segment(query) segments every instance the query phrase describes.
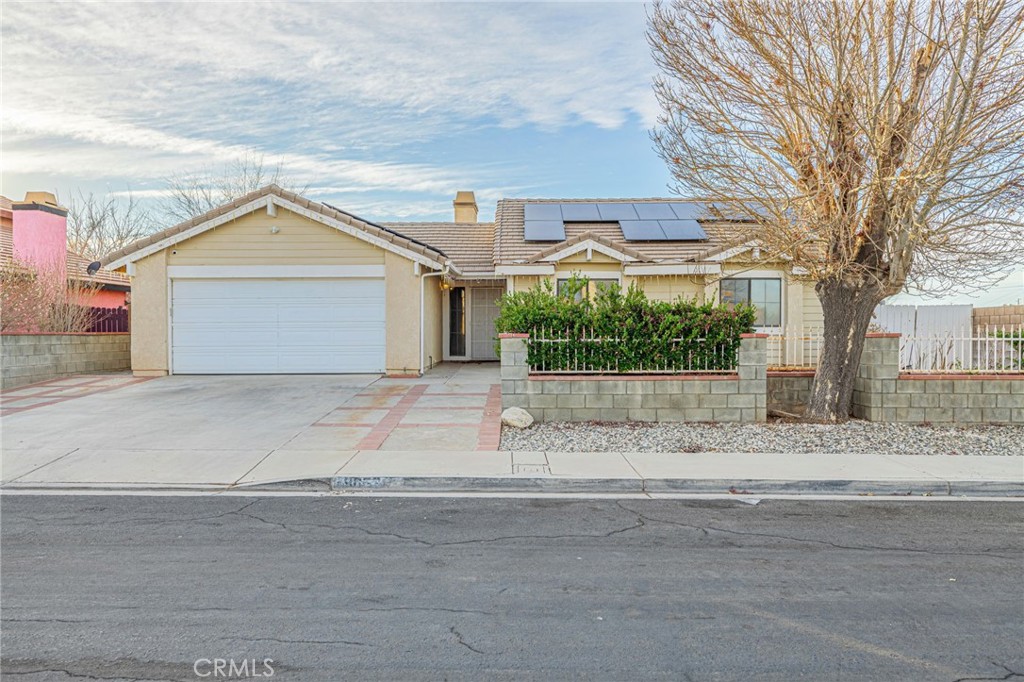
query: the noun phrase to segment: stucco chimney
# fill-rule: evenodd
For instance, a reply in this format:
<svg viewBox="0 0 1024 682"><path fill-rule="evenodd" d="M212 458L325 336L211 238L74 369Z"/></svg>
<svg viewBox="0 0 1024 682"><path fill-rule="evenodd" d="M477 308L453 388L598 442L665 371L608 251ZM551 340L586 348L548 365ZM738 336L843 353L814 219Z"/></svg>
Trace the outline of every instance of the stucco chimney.
<svg viewBox="0 0 1024 682"><path fill-rule="evenodd" d="M48 192L27 192L24 201L12 202L12 238L13 254L16 259L41 269L51 270L63 277L66 271L67 227L67 209L58 204L55 196Z"/></svg>
<svg viewBox="0 0 1024 682"><path fill-rule="evenodd" d="M473 223L477 222L478 216L478 209L474 192L470 191L458 191L456 197L453 202L454 210L454 221L458 223Z"/></svg>

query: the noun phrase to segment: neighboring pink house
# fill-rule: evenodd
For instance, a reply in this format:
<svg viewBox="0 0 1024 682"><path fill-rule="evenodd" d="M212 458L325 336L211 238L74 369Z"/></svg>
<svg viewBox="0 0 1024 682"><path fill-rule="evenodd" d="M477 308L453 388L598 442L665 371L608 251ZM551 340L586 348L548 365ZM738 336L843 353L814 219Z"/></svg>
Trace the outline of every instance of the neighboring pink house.
<svg viewBox="0 0 1024 682"><path fill-rule="evenodd" d="M86 285L88 290L80 304L92 307L105 308L124 308L130 299L130 279L124 274L104 269L89 274L90 260L67 249L67 209L58 205L55 196L48 192L28 192L23 201L15 202L0 195L0 263L16 261L73 282Z"/></svg>

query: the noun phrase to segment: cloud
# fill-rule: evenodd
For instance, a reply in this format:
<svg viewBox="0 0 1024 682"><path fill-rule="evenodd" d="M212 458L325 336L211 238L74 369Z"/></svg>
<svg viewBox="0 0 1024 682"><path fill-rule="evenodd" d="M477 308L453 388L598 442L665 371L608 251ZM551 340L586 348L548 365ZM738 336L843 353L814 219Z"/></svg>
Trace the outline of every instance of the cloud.
<svg viewBox="0 0 1024 682"><path fill-rule="evenodd" d="M171 174L229 161L253 150L281 163L300 183L336 186L352 192L391 191L447 195L457 188L475 187L480 197L497 197L509 191L508 170L499 158L453 158L435 149L444 141L489 127L507 130L531 126L548 132L575 125L609 129L653 121L654 111L649 85L652 67L643 38L642 5L279 3L5 3L3 17L5 185L25 176L112 181L120 177L136 187L150 185Z"/></svg>

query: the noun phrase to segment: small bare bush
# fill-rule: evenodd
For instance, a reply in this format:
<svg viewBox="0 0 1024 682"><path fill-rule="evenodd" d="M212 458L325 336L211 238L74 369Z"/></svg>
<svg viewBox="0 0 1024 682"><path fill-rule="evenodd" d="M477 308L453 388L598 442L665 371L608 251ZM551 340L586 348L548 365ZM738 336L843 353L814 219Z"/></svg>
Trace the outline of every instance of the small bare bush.
<svg viewBox="0 0 1024 682"><path fill-rule="evenodd" d="M85 304L96 286L86 283L67 280L63 271L58 268L34 266L16 261L12 261L0 266L0 331L8 332L61 333L76 333L88 331L92 321L91 308Z"/></svg>

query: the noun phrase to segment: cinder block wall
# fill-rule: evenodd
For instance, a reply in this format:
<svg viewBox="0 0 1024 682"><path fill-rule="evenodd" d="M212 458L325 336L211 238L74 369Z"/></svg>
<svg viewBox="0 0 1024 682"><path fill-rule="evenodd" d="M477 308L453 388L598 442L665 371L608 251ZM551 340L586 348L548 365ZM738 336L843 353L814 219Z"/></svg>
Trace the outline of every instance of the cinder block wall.
<svg viewBox="0 0 1024 682"><path fill-rule="evenodd" d="M768 373L767 380L767 404L768 410L779 410L792 413L803 409L808 403L814 379L813 372L777 371Z"/></svg>
<svg viewBox="0 0 1024 682"><path fill-rule="evenodd" d="M130 333L105 334L0 334L0 388L6 389L47 380L58 377L80 373L126 370L130 368Z"/></svg>
<svg viewBox="0 0 1024 682"><path fill-rule="evenodd" d="M871 334L866 340L853 400L853 416L871 421L914 423L922 422L976 424L988 423L1024 425L1024 374L987 375L979 374L901 374L899 370L899 334Z"/></svg>
<svg viewBox="0 0 1024 682"><path fill-rule="evenodd" d="M1004 305L998 306L974 308L972 312L972 320L974 328L983 328L987 326L996 327L1019 327L1024 326L1024 305Z"/></svg>
<svg viewBox="0 0 1024 682"><path fill-rule="evenodd" d="M767 357L765 335L747 335L742 339L736 373L713 375L531 375L527 361L527 334L502 334L501 341L502 408L519 407L526 409L538 421L656 421L763 422L766 418Z"/></svg>

